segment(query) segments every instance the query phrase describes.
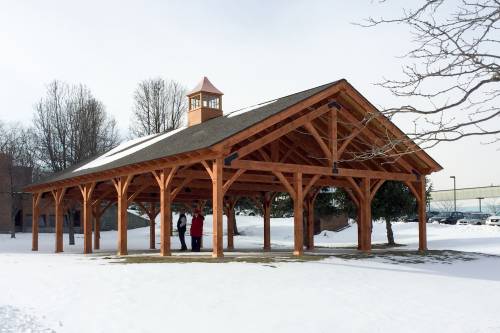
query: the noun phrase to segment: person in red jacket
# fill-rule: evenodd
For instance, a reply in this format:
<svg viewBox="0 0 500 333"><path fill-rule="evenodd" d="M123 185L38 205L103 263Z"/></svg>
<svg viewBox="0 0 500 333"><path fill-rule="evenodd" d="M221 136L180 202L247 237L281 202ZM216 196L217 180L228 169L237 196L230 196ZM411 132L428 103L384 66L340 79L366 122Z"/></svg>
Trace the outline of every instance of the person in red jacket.
<svg viewBox="0 0 500 333"><path fill-rule="evenodd" d="M204 218L201 214L199 208L195 209L194 215L192 219L192 222L190 231L191 239L192 251L195 252L200 252L201 245L201 241L203 230L203 224Z"/></svg>

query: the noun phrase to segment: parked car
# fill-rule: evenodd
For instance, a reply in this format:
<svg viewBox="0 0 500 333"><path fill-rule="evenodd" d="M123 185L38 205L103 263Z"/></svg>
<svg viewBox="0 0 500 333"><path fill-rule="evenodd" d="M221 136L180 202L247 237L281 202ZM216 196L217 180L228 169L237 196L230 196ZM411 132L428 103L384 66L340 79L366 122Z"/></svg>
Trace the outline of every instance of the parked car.
<svg viewBox="0 0 500 333"><path fill-rule="evenodd" d="M489 217L488 217L485 223L487 225L489 225L500 226L500 215L494 215Z"/></svg>
<svg viewBox="0 0 500 333"><path fill-rule="evenodd" d="M447 218L452 214L450 213L442 212L438 214L429 218L429 223L438 223L442 220L443 220Z"/></svg>
<svg viewBox="0 0 500 333"><path fill-rule="evenodd" d="M428 222L429 222L429 221L431 218L440 214L440 212L436 211L427 211L426 214Z"/></svg>
<svg viewBox="0 0 500 333"><path fill-rule="evenodd" d="M490 214L482 213L466 213L464 218L460 219L457 221L457 225L481 225L486 223L486 219L490 216Z"/></svg>
<svg viewBox="0 0 500 333"><path fill-rule="evenodd" d="M416 214L412 215L404 216L404 217L400 219L400 221L405 222L419 222L419 218L418 214ZM427 211L426 214L427 222L429 223L431 218L440 214L439 212L433 211Z"/></svg>
<svg viewBox="0 0 500 333"><path fill-rule="evenodd" d="M236 215L245 216L255 216L255 212L254 212L251 210L247 209L243 209L243 210L236 212Z"/></svg>
<svg viewBox="0 0 500 333"><path fill-rule="evenodd" d="M456 224L458 220L464 218L464 213L460 212L454 212L450 213L443 213L434 217L431 218L432 222L436 222L446 224Z"/></svg>
<svg viewBox="0 0 500 333"><path fill-rule="evenodd" d="M406 222L419 222L419 216L417 215L412 215L405 217L403 220Z"/></svg>

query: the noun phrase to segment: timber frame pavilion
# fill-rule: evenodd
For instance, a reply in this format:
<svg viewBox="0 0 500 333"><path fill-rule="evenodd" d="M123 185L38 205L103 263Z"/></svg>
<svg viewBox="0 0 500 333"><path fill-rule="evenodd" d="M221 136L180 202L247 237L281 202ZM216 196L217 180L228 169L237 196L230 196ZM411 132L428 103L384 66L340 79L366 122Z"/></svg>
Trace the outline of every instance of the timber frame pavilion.
<svg viewBox="0 0 500 333"><path fill-rule="evenodd" d="M321 187L340 187L346 190L357 207L358 215L358 250L371 251L371 200L385 180L403 181L415 196L418 204L419 222L419 250L426 251L426 209L425 176L443 168L414 143L344 79L224 115L222 111L222 93L205 77L189 95L188 126L171 132L132 140L94 159L72 167L26 188L33 196L32 251L38 250L38 222L41 211L49 206L55 211L55 252L63 252L63 212L66 204L77 201L82 205L84 253L92 253L92 247L99 249L99 220L104 210L112 204L117 204L118 238L118 255L127 255L127 207L136 202L147 211L152 222L150 247L155 248L154 219L159 212L161 219L161 256L171 255L171 204L175 202L190 205L211 201L213 212L213 257L223 257L223 213L228 215L227 236L227 249L234 249L232 211L238 198L245 196L260 200L264 214L264 250L271 250L270 217L271 201L276 193L288 192L294 203L294 255L303 255L304 245L310 250L314 248L313 227L313 206L316 195ZM384 156L375 155L371 158L358 158L368 151L390 146L390 151Z"/></svg>

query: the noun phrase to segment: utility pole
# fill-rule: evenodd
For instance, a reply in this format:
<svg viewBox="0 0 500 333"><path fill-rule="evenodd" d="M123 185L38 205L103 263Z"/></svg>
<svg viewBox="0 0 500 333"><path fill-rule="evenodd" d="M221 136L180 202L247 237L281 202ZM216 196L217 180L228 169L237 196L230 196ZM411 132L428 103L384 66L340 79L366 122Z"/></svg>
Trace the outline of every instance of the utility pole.
<svg viewBox="0 0 500 333"><path fill-rule="evenodd" d="M484 200L484 197L477 197L479 198L475 198L479 200L479 212L482 212L481 202L483 198Z"/></svg>
<svg viewBox="0 0 500 333"><path fill-rule="evenodd" d="M451 176L449 177L453 179L454 188L453 186L454 200L454 212L456 212L457 211L456 206L456 176Z"/></svg>

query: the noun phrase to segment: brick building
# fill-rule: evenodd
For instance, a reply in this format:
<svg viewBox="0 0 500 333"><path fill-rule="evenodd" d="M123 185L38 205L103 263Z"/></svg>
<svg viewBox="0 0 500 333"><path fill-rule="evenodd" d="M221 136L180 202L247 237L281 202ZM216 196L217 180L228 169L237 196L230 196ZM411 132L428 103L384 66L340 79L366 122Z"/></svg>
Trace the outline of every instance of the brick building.
<svg viewBox="0 0 500 333"><path fill-rule="evenodd" d="M10 156L5 154L0 154L0 233L10 233L15 225L15 232L22 232L26 230L30 231L32 215L32 209L31 196L29 193L22 192L22 188L32 182L32 167L26 167L14 166Z"/></svg>

